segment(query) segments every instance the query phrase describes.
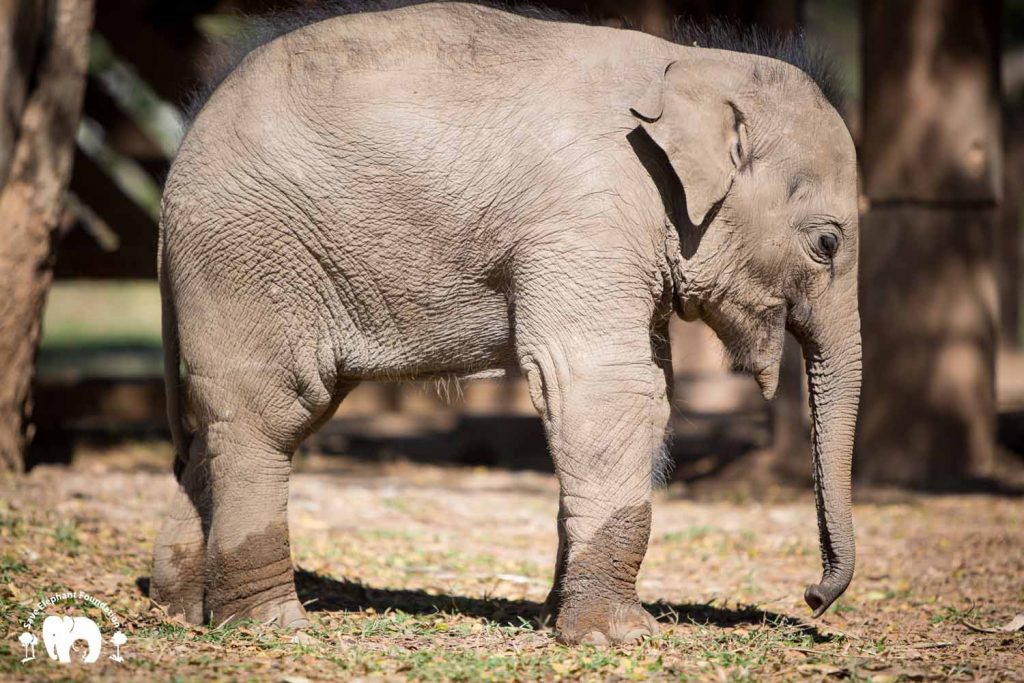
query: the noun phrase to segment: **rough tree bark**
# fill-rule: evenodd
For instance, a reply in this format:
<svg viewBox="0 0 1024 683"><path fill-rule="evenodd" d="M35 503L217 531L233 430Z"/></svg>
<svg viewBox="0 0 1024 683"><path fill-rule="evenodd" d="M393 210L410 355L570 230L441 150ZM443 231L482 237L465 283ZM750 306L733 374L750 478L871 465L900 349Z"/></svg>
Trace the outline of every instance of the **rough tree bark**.
<svg viewBox="0 0 1024 683"><path fill-rule="evenodd" d="M19 471L23 468L25 446L31 438L31 386L43 307L52 276L55 230L60 215L61 201L70 176L75 137L83 96L93 0L6 0L0 4L0 125L0 360L0 469Z"/></svg>
<svg viewBox="0 0 1024 683"><path fill-rule="evenodd" d="M861 157L865 189L871 208L862 220L861 295L864 353L864 379L855 476L862 481L936 489L958 488L991 472L994 458L994 372L997 308L992 248L1001 190L1000 120L998 79L1000 3L995 0L865 0L863 4L864 124Z"/></svg>

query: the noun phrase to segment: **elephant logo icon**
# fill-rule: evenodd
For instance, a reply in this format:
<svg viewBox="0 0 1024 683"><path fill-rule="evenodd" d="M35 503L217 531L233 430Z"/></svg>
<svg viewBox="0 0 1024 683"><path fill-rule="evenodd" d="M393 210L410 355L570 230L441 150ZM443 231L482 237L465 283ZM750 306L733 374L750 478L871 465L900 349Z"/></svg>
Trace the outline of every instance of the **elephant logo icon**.
<svg viewBox="0 0 1024 683"><path fill-rule="evenodd" d="M17 639L24 650L23 664L36 659L36 646L39 640L36 636L38 620L42 619L42 642L50 659L66 665L75 662L90 664L99 661L103 647L103 631L93 618L85 616L51 615L43 617L52 606L65 602L85 603L98 610L105 619L105 627L113 631L109 640L114 652L108 658L120 665L127 660L122 647L128 642L128 636L122 632L122 621L107 603L83 591L73 591L67 590L38 600L32 607L28 617L21 623L24 630Z"/></svg>
<svg viewBox="0 0 1024 683"><path fill-rule="evenodd" d="M99 628L93 620L87 617L49 616L43 622L43 641L49 657L62 663L70 663L72 649L77 653L76 642L83 641L87 644L87 650L82 656L82 662L91 663L98 661L102 647L102 636Z"/></svg>

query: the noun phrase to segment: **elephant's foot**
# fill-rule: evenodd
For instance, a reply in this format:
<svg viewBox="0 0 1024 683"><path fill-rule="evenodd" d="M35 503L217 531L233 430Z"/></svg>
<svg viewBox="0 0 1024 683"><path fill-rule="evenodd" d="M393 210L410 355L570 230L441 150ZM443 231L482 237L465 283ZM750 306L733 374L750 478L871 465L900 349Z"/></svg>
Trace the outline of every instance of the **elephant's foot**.
<svg viewBox="0 0 1024 683"><path fill-rule="evenodd" d="M263 623L269 623L281 628L292 629L303 629L309 627L310 623L305 610L296 597L282 602L265 603L252 610L250 618Z"/></svg>
<svg viewBox="0 0 1024 683"><path fill-rule="evenodd" d="M586 543L567 543L564 566L548 599L549 604L557 599L558 607L555 628L557 641L566 644L614 645L635 642L646 636L656 636L659 630L655 620L642 606L635 590L635 579L645 552L650 525L650 503L620 508L597 529Z"/></svg>
<svg viewBox="0 0 1024 683"><path fill-rule="evenodd" d="M585 644L602 646L635 643L646 636L655 636L660 632L657 622L642 606L637 599L628 600L595 598L588 600L581 599L561 606L555 624L556 638L560 643L568 645Z"/></svg>
<svg viewBox="0 0 1024 683"><path fill-rule="evenodd" d="M561 593L557 587L553 587L542 605L540 613L540 620L542 625L554 625L557 621L560 611ZM558 585L556 580L556 586Z"/></svg>
<svg viewBox="0 0 1024 683"><path fill-rule="evenodd" d="M249 619L263 623L288 628L302 628L309 625L305 611L297 597L288 543L287 529L283 526L273 525L263 532L247 536L243 542L233 546L230 550L210 553L207 557L206 572L206 611L214 625L230 620Z"/></svg>
<svg viewBox="0 0 1024 683"><path fill-rule="evenodd" d="M311 625L306 613L292 588L290 595L275 591L271 591L266 594L253 596L244 600L221 604L210 604L210 612L213 625L242 620L251 620L266 625L290 629L303 629Z"/></svg>
<svg viewBox="0 0 1024 683"><path fill-rule="evenodd" d="M162 607L171 616L183 616L188 623L199 624L204 623L204 551L202 541L191 543L162 543L158 541L154 553L154 560L150 588L150 599Z"/></svg>

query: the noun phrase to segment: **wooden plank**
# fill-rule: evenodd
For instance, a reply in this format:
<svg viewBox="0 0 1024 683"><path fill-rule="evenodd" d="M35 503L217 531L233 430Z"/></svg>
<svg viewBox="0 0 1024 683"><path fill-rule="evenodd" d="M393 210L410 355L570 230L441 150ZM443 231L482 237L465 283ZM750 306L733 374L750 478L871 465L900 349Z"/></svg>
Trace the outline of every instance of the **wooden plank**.
<svg viewBox="0 0 1024 683"><path fill-rule="evenodd" d="M74 174L69 188L85 203L114 231L119 243L115 251L105 251L83 229L72 229L61 243L55 268L55 276L59 278L156 278L157 226L149 215L123 194L99 166L80 150L76 150Z"/></svg>
<svg viewBox="0 0 1024 683"><path fill-rule="evenodd" d="M211 9L216 3L210 0L177 0L170 2L147 0L98 0L96 14L96 30L108 40L117 56L131 63L145 81L166 101L178 104L197 83L204 42L194 25L195 15Z"/></svg>
<svg viewBox="0 0 1024 683"><path fill-rule="evenodd" d="M165 174L169 163L161 150L131 118L127 116L96 79L90 78L87 84L84 107L85 114L102 126L104 133L104 140L116 153L150 167L161 169Z"/></svg>

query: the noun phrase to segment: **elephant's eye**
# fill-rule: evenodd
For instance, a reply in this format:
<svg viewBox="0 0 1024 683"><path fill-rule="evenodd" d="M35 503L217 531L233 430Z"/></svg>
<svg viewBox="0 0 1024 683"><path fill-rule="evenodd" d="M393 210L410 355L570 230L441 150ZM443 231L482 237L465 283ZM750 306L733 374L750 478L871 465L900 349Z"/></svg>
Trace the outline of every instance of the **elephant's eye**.
<svg viewBox="0 0 1024 683"><path fill-rule="evenodd" d="M830 232L826 232L819 235L817 242L817 246L820 253L830 259L833 258L838 248L838 240L837 236Z"/></svg>

